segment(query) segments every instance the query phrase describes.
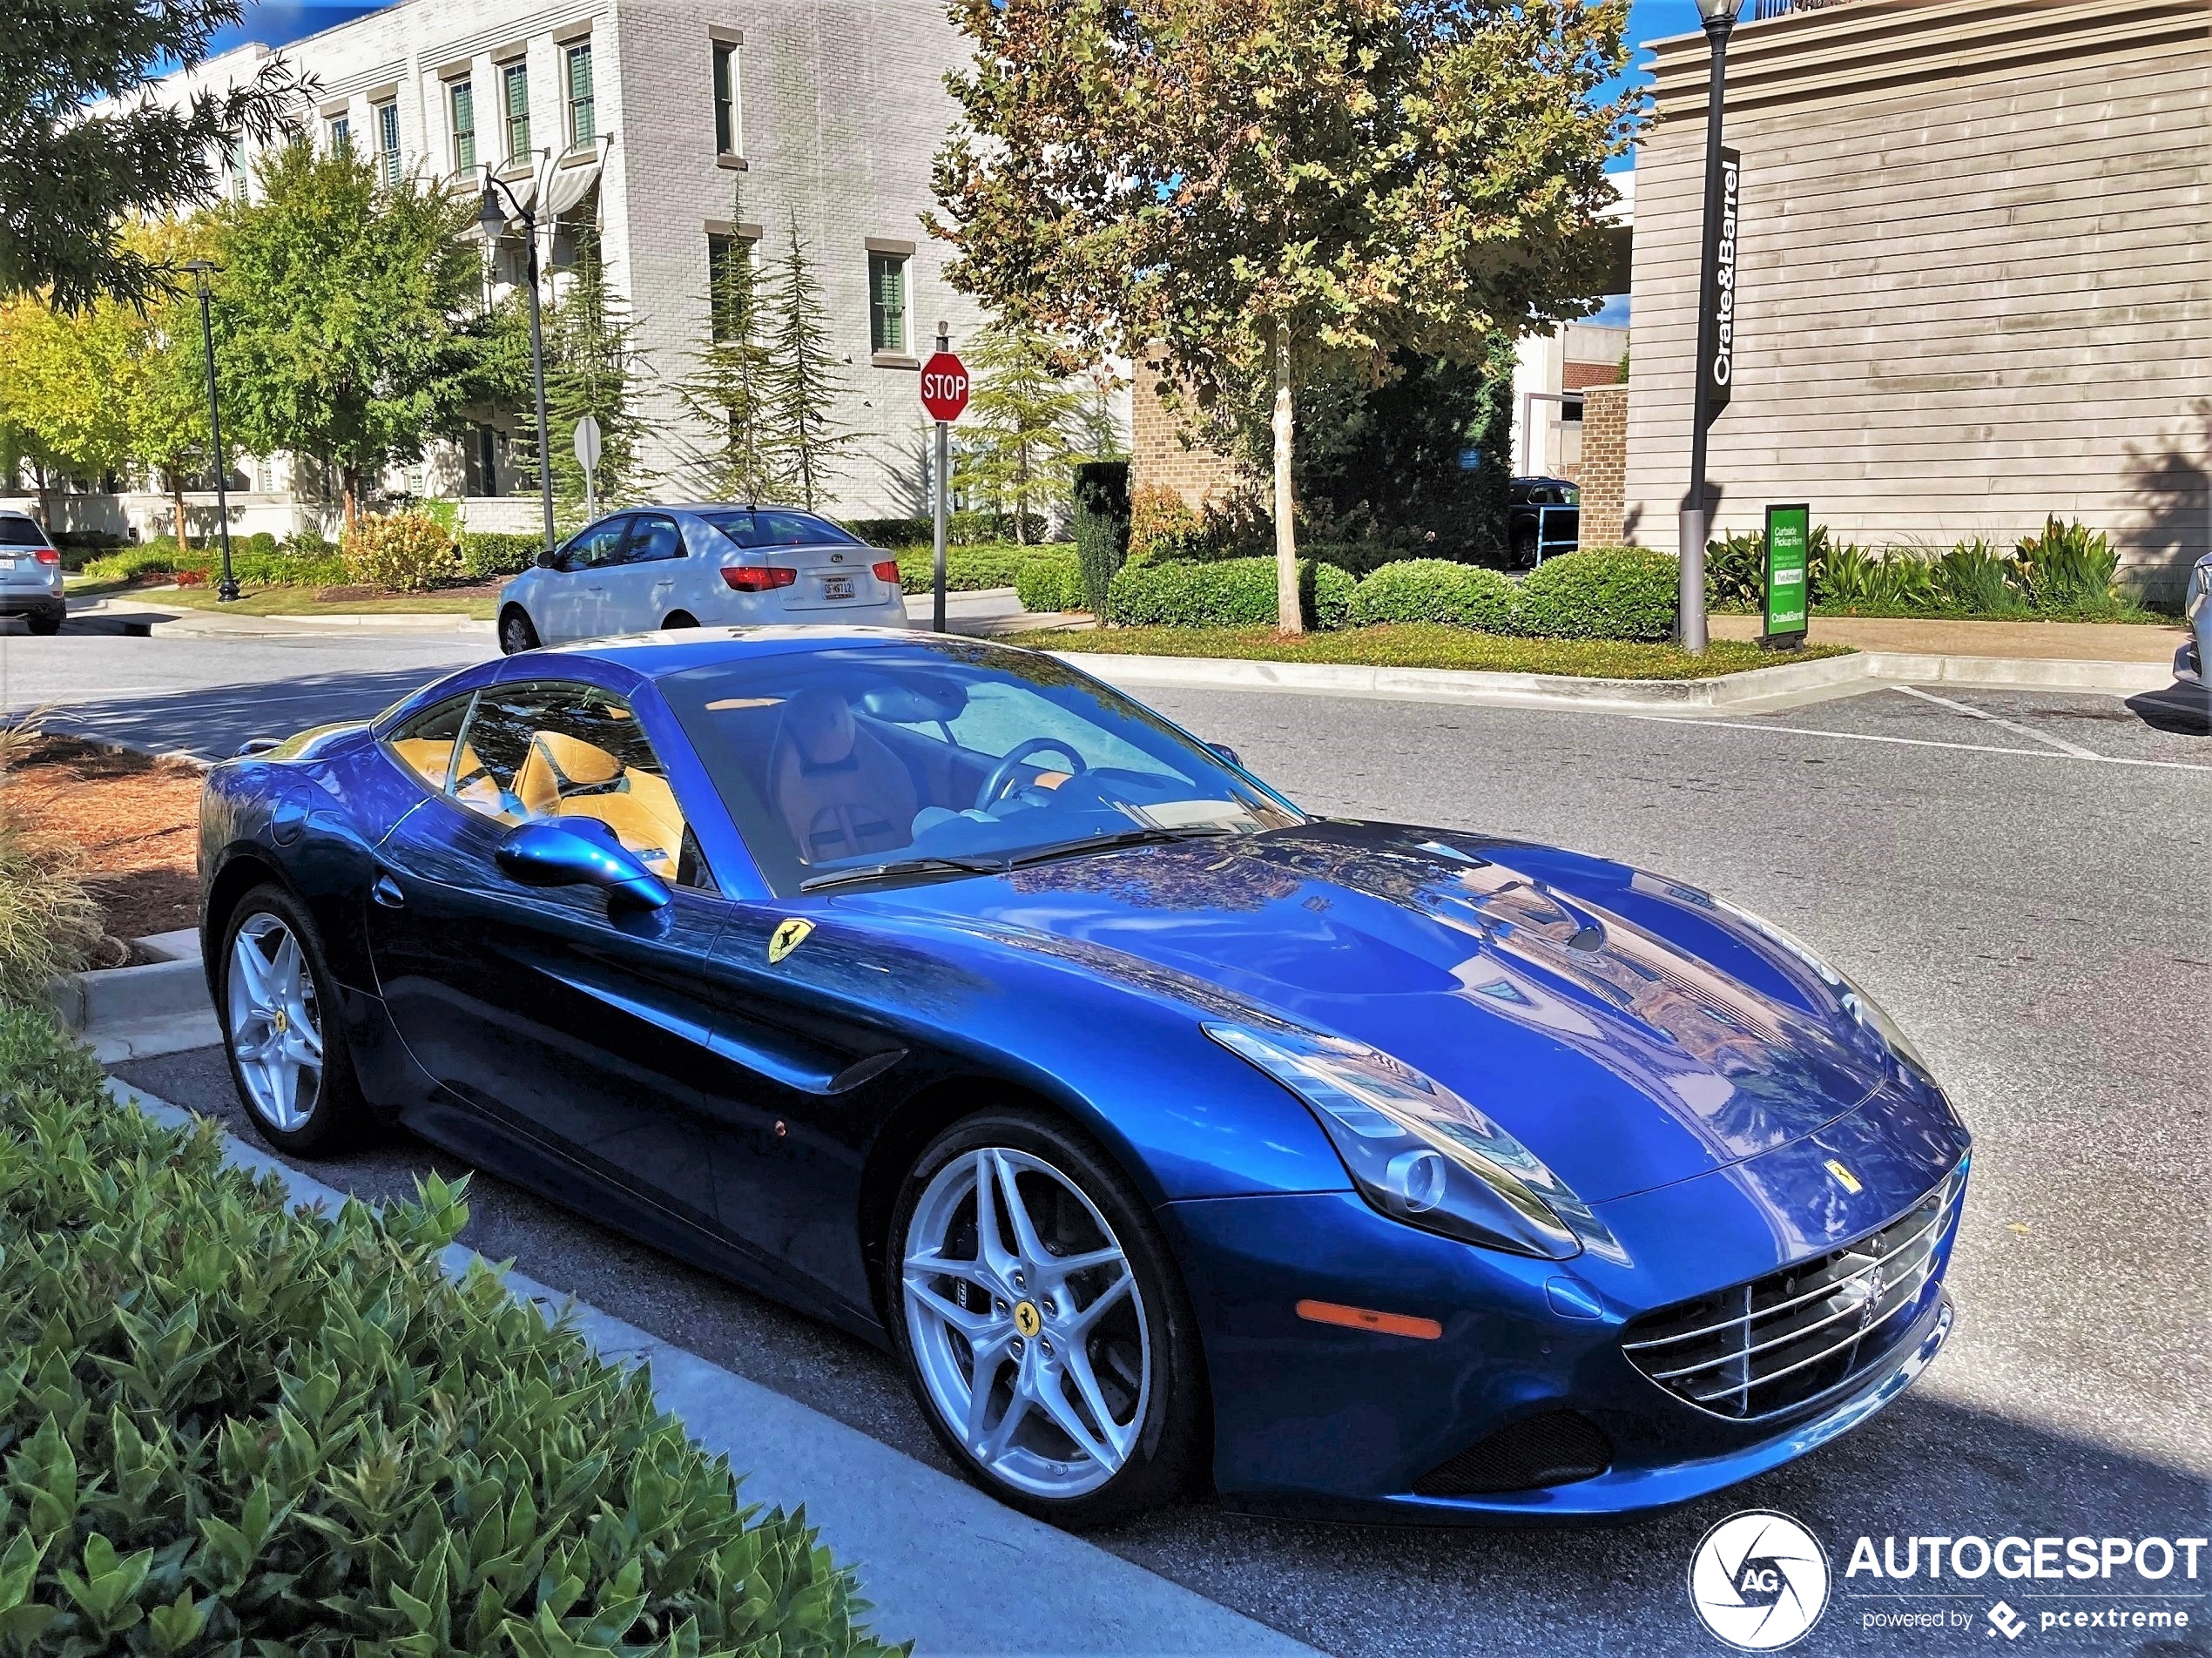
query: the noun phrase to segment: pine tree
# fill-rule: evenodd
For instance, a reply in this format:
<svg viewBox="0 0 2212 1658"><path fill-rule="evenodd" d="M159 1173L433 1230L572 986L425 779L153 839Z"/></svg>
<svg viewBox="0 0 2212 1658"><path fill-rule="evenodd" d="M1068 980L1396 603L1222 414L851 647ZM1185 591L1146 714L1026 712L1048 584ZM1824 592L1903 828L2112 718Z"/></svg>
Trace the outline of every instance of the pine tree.
<svg viewBox="0 0 2212 1658"><path fill-rule="evenodd" d="M695 417L702 435L685 443L685 468L692 487L702 498L754 502L779 497L787 480L779 463L785 456L774 428L770 390L772 377L768 349L760 339L763 320L752 243L732 236L710 256L706 335L691 354L692 369L674 388L685 410ZM733 219L741 218L742 197L733 198Z"/></svg>
<svg viewBox="0 0 2212 1658"><path fill-rule="evenodd" d="M587 413L600 425L602 453L593 482L596 502L600 509L636 498L652 480L642 469L637 449L645 424L637 403L645 366L632 340L633 327L626 303L608 282L597 224L586 224L575 233L576 260L566 286L542 316L550 448L557 516L564 522L577 522L585 496L583 469L575 458L572 434ZM516 449L517 470L533 489L538 480L534 421L525 421Z"/></svg>
<svg viewBox="0 0 2212 1658"><path fill-rule="evenodd" d="M839 429L834 418L835 401L842 389L819 279L800 240L795 212L790 219L788 251L778 259L766 286L764 333L767 371L765 388L772 457L801 504L811 510L833 498L830 480L856 442L855 435Z"/></svg>
<svg viewBox="0 0 2212 1658"><path fill-rule="evenodd" d="M954 480L955 488L976 491L1011 520L1015 541L1026 544L1031 523L1067 501L1074 462L1082 457L1084 388L1064 373L1056 346L1048 335L1003 319L985 327L974 349L974 387Z"/></svg>

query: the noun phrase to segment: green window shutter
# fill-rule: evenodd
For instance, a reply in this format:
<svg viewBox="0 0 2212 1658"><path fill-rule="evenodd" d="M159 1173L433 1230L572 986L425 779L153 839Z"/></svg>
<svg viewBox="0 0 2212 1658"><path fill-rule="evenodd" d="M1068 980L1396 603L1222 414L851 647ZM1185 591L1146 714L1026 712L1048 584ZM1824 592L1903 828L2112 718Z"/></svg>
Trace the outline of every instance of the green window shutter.
<svg viewBox="0 0 2212 1658"><path fill-rule="evenodd" d="M591 48L589 42L569 47L566 58L570 141L572 147L588 147L596 140L596 116Z"/></svg>
<svg viewBox="0 0 2212 1658"><path fill-rule="evenodd" d="M455 84L450 93L454 136L455 172L462 175L474 174L477 166L472 83L463 80Z"/></svg>
<svg viewBox="0 0 2212 1658"><path fill-rule="evenodd" d="M504 111L507 131L507 160L524 159L530 154L531 145L527 66L519 63L507 65L503 71Z"/></svg>

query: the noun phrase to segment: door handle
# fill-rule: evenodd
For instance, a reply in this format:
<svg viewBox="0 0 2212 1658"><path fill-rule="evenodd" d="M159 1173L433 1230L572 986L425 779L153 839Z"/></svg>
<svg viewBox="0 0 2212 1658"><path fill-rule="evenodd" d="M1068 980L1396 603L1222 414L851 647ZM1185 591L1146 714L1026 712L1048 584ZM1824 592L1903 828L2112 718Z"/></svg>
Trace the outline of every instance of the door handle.
<svg viewBox="0 0 2212 1658"><path fill-rule="evenodd" d="M372 885L371 894L375 902L386 907L399 908L405 906L405 896L401 886L388 874L379 873Z"/></svg>

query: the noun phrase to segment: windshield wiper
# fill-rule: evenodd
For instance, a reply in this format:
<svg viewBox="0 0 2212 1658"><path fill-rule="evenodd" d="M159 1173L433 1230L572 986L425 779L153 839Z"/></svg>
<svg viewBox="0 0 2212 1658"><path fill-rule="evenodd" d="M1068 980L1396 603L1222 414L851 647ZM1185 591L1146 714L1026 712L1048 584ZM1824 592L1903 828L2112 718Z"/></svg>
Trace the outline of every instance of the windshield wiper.
<svg viewBox="0 0 2212 1658"><path fill-rule="evenodd" d="M1008 859L1004 866L1009 869L1096 852L1143 845L1238 836L1241 832L1224 826L1195 826L1138 827L1057 844L1018 854Z"/></svg>
<svg viewBox="0 0 2212 1658"><path fill-rule="evenodd" d="M927 857L900 859L831 871L803 880L798 888L802 893L856 882L913 874L1000 873L1007 866L1003 859L961 859L941 857Z"/></svg>

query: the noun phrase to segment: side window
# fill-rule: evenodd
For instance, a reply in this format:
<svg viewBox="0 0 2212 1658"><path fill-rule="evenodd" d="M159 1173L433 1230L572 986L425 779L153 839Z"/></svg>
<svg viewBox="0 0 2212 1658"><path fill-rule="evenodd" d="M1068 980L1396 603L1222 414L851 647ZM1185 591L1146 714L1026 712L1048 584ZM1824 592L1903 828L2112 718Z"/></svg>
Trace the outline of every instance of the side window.
<svg viewBox="0 0 2212 1658"><path fill-rule="evenodd" d="M561 550L560 567L565 571L583 571L601 568L619 562L629 518L625 516L601 521L577 533Z"/></svg>
<svg viewBox="0 0 2212 1658"><path fill-rule="evenodd" d="M388 749L432 791L443 792L449 779L455 745L473 698L466 694L447 700L417 714L395 729L387 738Z"/></svg>
<svg viewBox="0 0 2212 1658"><path fill-rule="evenodd" d="M596 822L662 879L712 891L713 886L657 755L624 700L599 688L571 682L538 682L486 690L477 699L453 784L453 797L463 805L506 823L553 820Z"/></svg>
<svg viewBox="0 0 2212 1658"><path fill-rule="evenodd" d="M624 562L639 563L680 558L685 555L685 545L679 528L673 519L651 515L633 519Z"/></svg>

